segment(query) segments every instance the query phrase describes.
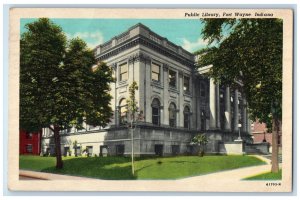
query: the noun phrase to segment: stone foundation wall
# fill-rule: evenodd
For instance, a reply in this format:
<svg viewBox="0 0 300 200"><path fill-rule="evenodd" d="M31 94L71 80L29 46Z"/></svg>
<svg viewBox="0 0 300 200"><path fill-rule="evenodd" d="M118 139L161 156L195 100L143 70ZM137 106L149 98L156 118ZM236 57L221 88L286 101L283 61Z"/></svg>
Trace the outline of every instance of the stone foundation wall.
<svg viewBox="0 0 300 200"><path fill-rule="evenodd" d="M196 154L199 147L190 145L192 137L201 132L185 129L164 127L144 126L139 126L134 129L133 137L134 141L133 143L135 156L151 156L158 155L162 156L183 155L189 155ZM78 133L67 135L61 135L61 144L62 154L65 155L68 148L72 151L73 156L75 151L72 142L77 141L79 146L83 149L90 147L92 151L92 156L101 156L104 147L104 152L109 156L121 155L130 156L132 151L132 147L131 130L124 126L124 127L111 128L103 131ZM239 136L233 133L217 131L206 131L205 133L208 139L208 143L205 148L205 153L219 153L223 151L222 147L220 143L232 142ZM54 142L52 137L43 138L42 147L43 145L43 152L51 151L53 154ZM245 134L242 139L247 138Z"/></svg>

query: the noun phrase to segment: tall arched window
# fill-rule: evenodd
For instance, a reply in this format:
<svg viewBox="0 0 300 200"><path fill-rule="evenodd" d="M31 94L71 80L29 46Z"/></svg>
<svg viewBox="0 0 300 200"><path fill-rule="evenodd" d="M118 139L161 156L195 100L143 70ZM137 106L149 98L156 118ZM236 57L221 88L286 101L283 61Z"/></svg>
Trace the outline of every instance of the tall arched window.
<svg viewBox="0 0 300 200"><path fill-rule="evenodd" d="M176 105L173 103L172 102L169 106L169 126L174 127L176 127Z"/></svg>
<svg viewBox="0 0 300 200"><path fill-rule="evenodd" d="M154 99L153 100L151 105L152 109L152 123L156 125L160 125L160 103L158 99L156 98Z"/></svg>
<svg viewBox="0 0 300 200"><path fill-rule="evenodd" d="M186 105L183 112L184 118L184 128L188 128L189 130L190 126L190 108L187 106Z"/></svg>
<svg viewBox="0 0 300 200"><path fill-rule="evenodd" d="M127 106L126 99L124 98L120 100L119 106L120 120L120 124L126 124L127 122Z"/></svg>

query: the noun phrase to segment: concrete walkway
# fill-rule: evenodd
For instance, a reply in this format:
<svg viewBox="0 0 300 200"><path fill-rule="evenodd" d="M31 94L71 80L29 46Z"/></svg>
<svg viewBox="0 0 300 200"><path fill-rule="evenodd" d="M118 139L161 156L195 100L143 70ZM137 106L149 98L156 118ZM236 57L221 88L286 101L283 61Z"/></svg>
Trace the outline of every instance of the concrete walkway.
<svg viewBox="0 0 300 200"><path fill-rule="evenodd" d="M201 181L218 179L219 180L223 179L226 180L239 180L262 173L267 172L271 170L271 161L268 159L262 156L256 155L252 155L266 162L268 164L257 166L247 167L236 169L212 173L205 175L190 177L177 180L178 181ZM21 180L93 180L93 181L97 180L101 181L98 179L88 178L75 176L63 175L48 173L38 172L26 170L19 170L20 181Z"/></svg>
<svg viewBox="0 0 300 200"><path fill-rule="evenodd" d="M98 180L96 179L89 178L83 177L74 176L66 175L62 175L50 173L38 172L27 170L19 170L19 179L22 180Z"/></svg>

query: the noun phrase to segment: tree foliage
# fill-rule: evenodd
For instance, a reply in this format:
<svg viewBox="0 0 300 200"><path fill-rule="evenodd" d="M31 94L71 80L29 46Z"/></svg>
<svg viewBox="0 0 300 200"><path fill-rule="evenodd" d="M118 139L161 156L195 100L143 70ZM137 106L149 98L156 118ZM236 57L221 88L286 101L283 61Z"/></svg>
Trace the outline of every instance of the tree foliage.
<svg viewBox="0 0 300 200"><path fill-rule="evenodd" d="M205 40L207 38L210 44L216 42L216 46L199 51L199 67L212 65L209 75L215 79L219 83L230 86L233 88L238 88L246 98L251 117L254 121L257 119L261 122L265 122L270 130L273 126L272 145L272 172L277 172L279 168L278 165L278 142L277 142L282 110L282 64L283 42L283 21L280 19L203 19L204 27L202 34Z"/></svg>
<svg viewBox="0 0 300 200"><path fill-rule="evenodd" d="M205 134L198 134L194 136L191 141L191 144L196 145L200 146L199 147L199 155L202 156L204 155L204 148L208 142L208 140Z"/></svg>
<svg viewBox="0 0 300 200"><path fill-rule="evenodd" d="M129 115L131 119L131 122L135 122L136 120L136 115L138 111L138 108L136 99L135 94L136 94L136 90L138 90L138 86L136 81L133 81L129 88L129 98L127 100L128 109Z"/></svg>
<svg viewBox="0 0 300 200"><path fill-rule="evenodd" d="M66 37L61 28L46 18L41 18L34 22L26 25L27 31L21 36L20 79L20 128L30 131L39 130L42 128L50 128L54 133L57 160L60 168L62 167L60 147L59 131L74 126L81 129L84 121L89 124L97 126L103 126L107 124L112 114L112 110L110 106L111 95L109 93L110 88L109 83L113 81L112 74L112 70L104 63L98 63L95 67L91 67L97 63L94 56L93 51L88 48L85 42L78 38L67 41Z"/></svg>
<svg viewBox="0 0 300 200"><path fill-rule="evenodd" d="M212 64L213 66L210 71L209 75L222 84L228 85L234 88L239 87L240 91L246 96L252 119L255 120L256 118L267 123L270 129L272 124L272 119L275 114L281 120L282 79L282 67L283 25L282 20L278 19L204 19L204 28L202 32L204 39L208 39L210 43L217 42L216 46L208 48L199 52L199 66L206 66ZM243 85L241 88L237 81L241 81Z"/></svg>

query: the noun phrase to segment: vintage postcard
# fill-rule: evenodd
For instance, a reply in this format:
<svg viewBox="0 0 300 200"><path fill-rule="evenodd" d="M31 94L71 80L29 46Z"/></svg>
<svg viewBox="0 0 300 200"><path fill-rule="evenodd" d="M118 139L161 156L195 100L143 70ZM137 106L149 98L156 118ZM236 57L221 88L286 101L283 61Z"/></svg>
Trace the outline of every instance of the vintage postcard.
<svg viewBox="0 0 300 200"><path fill-rule="evenodd" d="M13 191L126 191L228 192L292 192L292 148L293 24L293 10L285 9L191 9L102 8L11 8L10 13L9 73L9 163L8 179L9 189Z"/></svg>

